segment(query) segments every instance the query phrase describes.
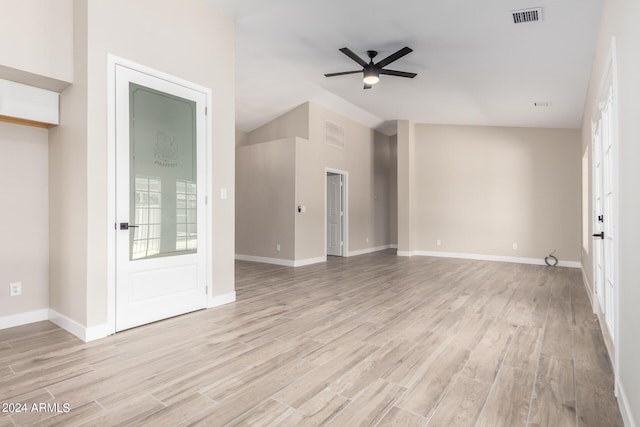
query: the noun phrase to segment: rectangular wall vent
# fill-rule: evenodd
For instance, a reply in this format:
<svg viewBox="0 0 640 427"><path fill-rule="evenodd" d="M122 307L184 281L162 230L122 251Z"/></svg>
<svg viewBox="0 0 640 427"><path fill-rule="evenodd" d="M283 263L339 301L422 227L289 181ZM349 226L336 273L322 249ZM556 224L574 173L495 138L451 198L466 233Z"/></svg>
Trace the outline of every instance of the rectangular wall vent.
<svg viewBox="0 0 640 427"><path fill-rule="evenodd" d="M334 146L340 148L344 148L345 144L345 131L344 127L343 127L331 122L327 121L325 123L325 140L326 144Z"/></svg>
<svg viewBox="0 0 640 427"><path fill-rule="evenodd" d="M537 101L539 102L534 102L534 106L537 107L551 107L551 102L547 101Z"/></svg>
<svg viewBox="0 0 640 427"><path fill-rule="evenodd" d="M542 8L530 8L532 9L527 9L512 11L512 15L514 24L533 22L537 22L542 21Z"/></svg>

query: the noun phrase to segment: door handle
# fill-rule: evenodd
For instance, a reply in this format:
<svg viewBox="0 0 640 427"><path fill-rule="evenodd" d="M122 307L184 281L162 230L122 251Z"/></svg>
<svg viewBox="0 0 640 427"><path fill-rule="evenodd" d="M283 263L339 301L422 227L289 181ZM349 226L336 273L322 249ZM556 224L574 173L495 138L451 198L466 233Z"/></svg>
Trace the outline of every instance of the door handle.
<svg viewBox="0 0 640 427"><path fill-rule="evenodd" d="M130 228L136 228L140 226L135 225L130 225L130 224L126 222L121 222L120 225L119 229L122 230L127 230Z"/></svg>
<svg viewBox="0 0 640 427"><path fill-rule="evenodd" d="M603 232L593 234L592 236L595 237L599 237L600 239L604 239L604 231L601 231Z"/></svg>

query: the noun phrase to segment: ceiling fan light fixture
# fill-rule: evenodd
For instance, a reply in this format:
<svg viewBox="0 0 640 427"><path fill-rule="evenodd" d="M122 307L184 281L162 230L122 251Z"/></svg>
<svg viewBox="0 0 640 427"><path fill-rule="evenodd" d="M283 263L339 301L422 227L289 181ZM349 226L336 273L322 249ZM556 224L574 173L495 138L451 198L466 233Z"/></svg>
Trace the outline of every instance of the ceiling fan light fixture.
<svg viewBox="0 0 640 427"><path fill-rule="evenodd" d="M373 85L378 83L379 81L379 72L373 69L365 69L364 71L364 75L363 82L368 85Z"/></svg>

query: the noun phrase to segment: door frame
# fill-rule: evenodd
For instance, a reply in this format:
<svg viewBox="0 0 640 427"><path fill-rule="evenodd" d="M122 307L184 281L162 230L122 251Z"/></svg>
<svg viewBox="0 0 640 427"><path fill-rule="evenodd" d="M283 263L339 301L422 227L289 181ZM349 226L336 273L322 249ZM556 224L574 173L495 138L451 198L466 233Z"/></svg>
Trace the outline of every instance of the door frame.
<svg viewBox="0 0 640 427"><path fill-rule="evenodd" d="M107 234L107 335L116 333L116 280L117 274L116 267L116 176L116 67L123 67L203 93L206 97L205 112L205 148L204 152L205 160L205 215L205 259L207 295L207 308L215 305L213 298L213 271L210 257L212 253L213 241L212 177L213 177L212 164L212 114L208 114L212 105L212 91L208 88L138 63L107 53L107 97L107 222L106 226Z"/></svg>
<svg viewBox="0 0 640 427"><path fill-rule="evenodd" d="M324 183L324 210L323 214L324 222L324 247L323 251L326 260L327 254L327 223L328 219L327 210L327 198L328 194L327 189L327 179L328 173L338 174L342 176L342 190L343 210L344 214L342 220L343 245L342 252L342 257L349 257L348 242L348 238L349 234L348 229L348 205L349 207L348 198L348 171L341 170L329 167L325 167L323 179Z"/></svg>
<svg viewBox="0 0 640 427"><path fill-rule="evenodd" d="M595 232L594 227L597 221L595 201L595 152L593 145L593 137L601 112L600 103L606 101L610 89L612 98L611 107L613 164L611 177L611 186L613 190L613 215L611 216L612 226L614 230L613 257L612 267L614 279L613 300L613 338L609 334L606 320L603 316L605 307L600 307L595 291L596 269L595 251L592 243L591 257L593 273L592 294L592 309L599 319L606 346L613 366L615 386L614 391L618 397L619 375L619 351L620 346L619 319L619 219L619 177L618 98L616 39L612 37L602 74L591 119L592 126L591 149L592 160L591 164L592 170L591 184L592 188L591 195L592 199L591 208L592 213L591 228L591 233ZM601 163L603 159L602 150L600 150ZM602 288L606 287L606 278Z"/></svg>

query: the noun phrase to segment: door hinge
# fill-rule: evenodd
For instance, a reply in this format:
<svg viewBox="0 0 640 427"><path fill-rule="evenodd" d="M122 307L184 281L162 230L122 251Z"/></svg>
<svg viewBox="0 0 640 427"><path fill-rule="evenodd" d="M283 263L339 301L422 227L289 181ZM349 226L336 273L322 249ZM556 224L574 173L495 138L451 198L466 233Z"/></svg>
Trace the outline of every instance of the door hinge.
<svg viewBox="0 0 640 427"><path fill-rule="evenodd" d="M205 106L205 115L208 115L208 108L209 107Z"/></svg>
<svg viewBox="0 0 640 427"><path fill-rule="evenodd" d="M208 294L208 286L205 286L205 294L209 295Z"/></svg>
<svg viewBox="0 0 640 427"><path fill-rule="evenodd" d="M598 221L600 222L604 222L604 216L602 215L598 215Z"/></svg>
<svg viewBox="0 0 640 427"><path fill-rule="evenodd" d="M205 205L208 205L208 196L206 196L204 197Z"/></svg>

